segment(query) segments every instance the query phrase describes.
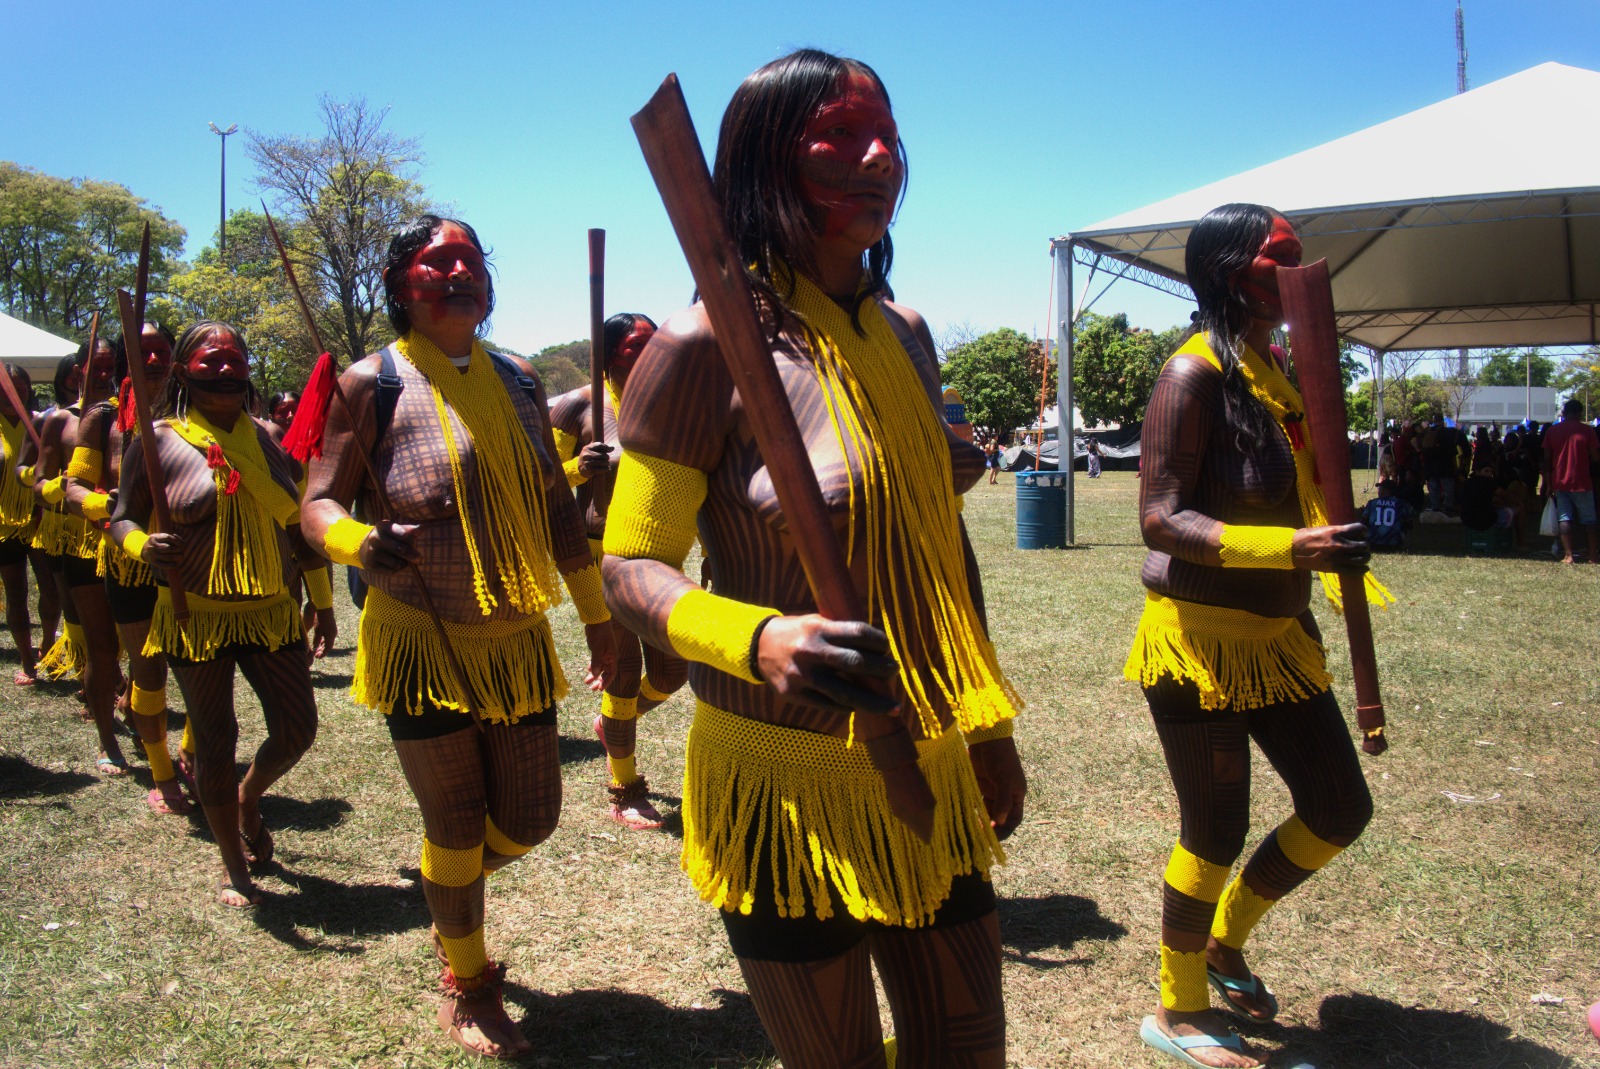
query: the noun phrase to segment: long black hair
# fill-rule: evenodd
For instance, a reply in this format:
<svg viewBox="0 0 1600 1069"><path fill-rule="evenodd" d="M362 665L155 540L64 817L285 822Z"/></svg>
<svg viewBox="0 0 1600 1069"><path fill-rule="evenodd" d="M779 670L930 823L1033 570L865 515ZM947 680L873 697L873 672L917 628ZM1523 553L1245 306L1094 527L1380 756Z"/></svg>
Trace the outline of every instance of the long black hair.
<svg viewBox="0 0 1600 1069"><path fill-rule="evenodd" d="M1223 370L1224 417L1240 452L1251 455L1277 432L1276 419L1252 393L1240 367L1240 354L1253 317L1237 283L1240 275L1256 258L1280 213L1259 204L1229 203L1207 212L1191 231L1185 250L1186 274L1198 306L1191 333L1203 331Z"/></svg>
<svg viewBox="0 0 1600 1069"><path fill-rule="evenodd" d="M603 326L603 350L607 364L615 355L620 344L636 327L640 322L647 323L654 330L658 325L648 316L642 313L619 312L606 319Z"/></svg>
<svg viewBox="0 0 1600 1069"><path fill-rule="evenodd" d="M869 78L888 104L889 96L877 74L867 64L814 49L800 49L767 64L749 75L735 92L722 118L712 178L728 231L743 262L754 265L751 280L761 307L772 317L774 337L781 328L784 314L781 296L776 292L775 270L780 262L806 274L815 274L810 250L816 234L796 182L800 144L808 121L848 75ZM854 321L862 301L887 289L894 252L888 232L866 252L867 283L851 313ZM897 208L909 174L902 141L895 148L901 169L901 186L896 199Z"/></svg>
<svg viewBox="0 0 1600 1069"><path fill-rule="evenodd" d="M453 224L461 228L484 259L486 269L490 259L473 227L458 219L442 217L430 213L421 215L403 225L391 240L387 252L383 277L386 316L396 333L402 337L410 331L411 323L404 301L406 289L405 278L408 266L415 253L429 244L434 234L444 225ZM486 314L476 333L485 338L489 321L496 304L492 275L486 271L488 289Z"/></svg>
<svg viewBox="0 0 1600 1069"><path fill-rule="evenodd" d="M162 396L157 402L155 416L175 416L186 389L183 375L179 371L199 346L214 334L224 333L232 337L248 363L251 355L241 329L225 322L212 320L200 320L190 325L178 339L173 349L173 363ZM258 397L253 380L247 379L246 414L254 412L258 403Z"/></svg>

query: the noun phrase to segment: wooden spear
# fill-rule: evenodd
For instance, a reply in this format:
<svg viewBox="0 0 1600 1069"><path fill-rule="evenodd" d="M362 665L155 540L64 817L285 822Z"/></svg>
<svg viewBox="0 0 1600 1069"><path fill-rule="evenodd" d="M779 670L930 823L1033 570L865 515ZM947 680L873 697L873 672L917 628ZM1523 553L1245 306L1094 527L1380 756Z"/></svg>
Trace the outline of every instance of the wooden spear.
<svg viewBox="0 0 1600 1069"><path fill-rule="evenodd" d="M1330 279L1325 259L1301 268L1278 268L1277 278L1284 317L1291 327L1293 355L1321 484L1331 524L1358 523L1352 492L1347 425L1343 386L1339 368L1338 342ZM1363 734L1362 749L1372 755L1382 754L1388 745L1383 731L1385 723L1363 570L1337 572L1351 656L1357 704L1357 723Z"/></svg>
<svg viewBox="0 0 1600 1069"><path fill-rule="evenodd" d="M838 622L869 619L854 585L762 326L746 273L723 223L704 156L675 74L669 74L653 97L631 120L715 331L718 345L741 397L819 611ZM893 717L864 715L857 718L857 731L884 780L891 811L924 842L931 842L936 802L916 761L916 748L903 724Z"/></svg>
<svg viewBox="0 0 1600 1069"><path fill-rule="evenodd" d="M98 344L98 330L100 314L97 310L92 315L88 343L82 376L83 381L80 392L79 409L80 414L86 414L93 401L94 366L96 361Z"/></svg>
<svg viewBox="0 0 1600 1069"><path fill-rule="evenodd" d="M588 231L591 347L591 403L592 442L605 444L604 421L606 391L606 378L604 338L605 230L591 227ZM603 519L609 506L613 481L608 474L594 480L592 499L597 515Z"/></svg>
<svg viewBox="0 0 1600 1069"><path fill-rule="evenodd" d="M30 439L33 443L37 454L42 457L43 449L42 439L32 421L30 411L19 394L9 374L0 369L0 390L11 404Z"/></svg>
<svg viewBox="0 0 1600 1069"><path fill-rule="evenodd" d="M481 714L454 646L433 600L427 582L415 561L407 561L407 567L422 599L424 611L432 623L447 660L460 702L468 711L479 732L485 731ZM354 412L343 389L335 365L330 379L333 393L343 408L351 429L352 440L380 509L385 517L394 517L395 510L366 447L356 440L356 420ZM293 295L314 344L321 353L328 354L314 320L269 210L263 201L263 213Z"/></svg>

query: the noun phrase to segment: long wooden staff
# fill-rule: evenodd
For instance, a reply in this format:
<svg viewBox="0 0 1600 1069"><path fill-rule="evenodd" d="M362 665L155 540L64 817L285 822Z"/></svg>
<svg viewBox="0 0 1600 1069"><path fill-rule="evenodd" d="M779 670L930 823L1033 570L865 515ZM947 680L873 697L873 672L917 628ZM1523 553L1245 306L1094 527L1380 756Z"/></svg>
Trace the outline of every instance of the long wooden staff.
<svg viewBox="0 0 1600 1069"><path fill-rule="evenodd" d="M92 316L86 356L84 364L82 386L80 391L79 410L80 414L86 414L93 401L94 366L96 361L98 344L98 330L100 314L97 310Z"/></svg>
<svg viewBox="0 0 1600 1069"><path fill-rule="evenodd" d="M37 455L42 456L43 446L41 438L31 418L31 412L17 391L9 373L0 368L0 390L13 407L25 431L34 444Z"/></svg>
<svg viewBox="0 0 1600 1069"><path fill-rule="evenodd" d="M483 721L463 667L419 567L414 561L406 561L407 567L422 599L424 610L432 623L446 657L461 704L467 709L480 732L484 731ZM314 344L321 353L327 353L286 251L270 213L263 201L263 213L293 295ZM396 513L366 448L355 442L356 450L384 517L392 518ZM343 408L355 440L356 417L334 367L330 380L333 393Z"/></svg>
<svg viewBox="0 0 1600 1069"><path fill-rule="evenodd" d="M1285 320L1291 325L1293 355L1330 523L1343 524L1358 522L1351 485L1347 423L1330 278L1325 259L1302 268L1278 268L1277 279ZM1338 574L1353 671L1357 705L1357 723L1363 734L1362 749L1369 754L1380 754L1386 749L1385 720L1363 570Z"/></svg>
<svg viewBox="0 0 1600 1069"><path fill-rule="evenodd" d="M591 345L591 419L594 442L605 444L604 422L605 402L607 393L604 338L605 230L591 227L588 231ZM597 515L603 519L609 507L613 481L608 475L596 480L592 497Z"/></svg>
<svg viewBox="0 0 1600 1069"><path fill-rule="evenodd" d="M150 389L145 373L144 357L142 351L142 318L137 312L134 299L124 290L118 289L117 297L138 428L142 441L142 456L152 504L153 530L171 532L175 530L168 504L164 473L160 463L151 406ZM178 568L174 566L166 569L167 583L174 616L181 628L187 623L189 616L186 594Z"/></svg>
<svg viewBox="0 0 1600 1069"><path fill-rule="evenodd" d="M869 619L854 585L764 332L744 266L725 229L704 156L675 74L669 74L653 97L631 120L717 336L718 345L741 396L819 612L839 622ZM896 816L925 842L931 842L935 801L916 761L916 747L902 723L888 716L858 716L856 727L885 783L889 803Z"/></svg>

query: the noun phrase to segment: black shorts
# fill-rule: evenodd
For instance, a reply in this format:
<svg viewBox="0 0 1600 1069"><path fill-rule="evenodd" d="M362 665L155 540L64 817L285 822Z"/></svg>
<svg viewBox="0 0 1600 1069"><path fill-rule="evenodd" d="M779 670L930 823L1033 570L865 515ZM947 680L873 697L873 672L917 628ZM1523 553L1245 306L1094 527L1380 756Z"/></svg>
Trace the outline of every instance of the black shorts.
<svg viewBox="0 0 1600 1069"><path fill-rule="evenodd" d="M27 560L30 547L28 542L20 538L0 540L0 567L9 567L23 562Z"/></svg>
<svg viewBox="0 0 1600 1069"><path fill-rule="evenodd" d="M780 917L773 899L771 865L764 864L755 889L751 913L719 911L732 949L737 957L751 960L798 963L826 960L847 952L876 931L894 928L873 920L859 921L837 905L832 917L822 921L813 914L798 918ZM937 930L955 927L986 916L997 908L992 884L976 871L953 878L948 895L929 924L916 930Z"/></svg>
<svg viewBox="0 0 1600 1069"><path fill-rule="evenodd" d="M305 656L308 649L304 636L283 644L274 651L264 644L243 642L226 644L218 648L209 659L199 661L190 659L178 654L169 652L164 655L169 666L185 667L211 663L226 658L237 661L241 657L274 653L297 649Z"/></svg>
<svg viewBox="0 0 1600 1069"><path fill-rule="evenodd" d="M46 554L46 565L57 584L64 584L64 569L67 558L58 555ZM78 626L80 622L74 601L70 596L63 595L60 599L60 610L63 618L67 624Z"/></svg>
<svg viewBox="0 0 1600 1069"><path fill-rule="evenodd" d="M103 579L97 572L97 563L95 559L70 556L51 558L53 562L57 560L61 561L60 574L65 585L68 590L86 586L101 585Z"/></svg>
<svg viewBox="0 0 1600 1069"><path fill-rule="evenodd" d="M114 577L107 575L104 579L107 598L114 622L119 625L130 625L147 622L151 619L158 594L158 587L153 584L137 586L125 586L117 582Z"/></svg>

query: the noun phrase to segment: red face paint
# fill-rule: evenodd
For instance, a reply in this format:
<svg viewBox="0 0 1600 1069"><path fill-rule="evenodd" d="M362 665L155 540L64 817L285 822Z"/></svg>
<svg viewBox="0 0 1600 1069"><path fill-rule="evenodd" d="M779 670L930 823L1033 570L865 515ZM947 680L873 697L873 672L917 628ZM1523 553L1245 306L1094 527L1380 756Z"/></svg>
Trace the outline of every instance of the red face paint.
<svg viewBox="0 0 1600 1069"><path fill-rule="evenodd" d="M115 374L116 361L112 346L103 340L97 339L95 351L89 359L90 365L90 378L96 393L102 393L111 383Z"/></svg>
<svg viewBox="0 0 1600 1069"><path fill-rule="evenodd" d="M218 332L209 336L196 348L183 366L186 383L190 388L220 393L241 393L249 387L248 364L242 348L231 334Z"/></svg>
<svg viewBox="0 0 1600 1069"><path fill-rule="evenodd" d="M299 398L290 397L279 401L270 414L272 421L286 430L292 423L299 404Z"/></svg>
<svg viewBox="0 0 1600 1069"><path fill-rule="evenodd" d="M655 333L655 327L643 320L639 320L627 336L622 339L606 368L608 376L625 379L636 363L643 349Z"/></svg>
<svg viewBox="0 0 1600 1069"><path fill-rule="evenodd" d="M1303 249L1291 223L1281 216L1275 216L1269 234L1252 262L1236 276L1236 284L1250 306L1252 315L1257 319L1275 318L1281 321L1281 304L1276 272L1279 267L1300 267Z"/></svg>
<svg viewBox="0 0 1600 1069"><path fill-rule="evenodd" d="M429 244L415 252L407 268L405 301L429 304L433 319L446 314L470 314L480 323L488 313L488 272L483 256L462 228L452 223L445 223L434 233Z"/></svg>
<svg viewBox="0 0 1600 1069"><path fill-rule="evenodd" d="M141 334L141 350L144 356L145 366L148 371L164 376L172 361L172 349L166 338L154 325L146 324Z"/></svg>
<svg viewBox="0 0 1600 1069"><path fill-rule="evenodd" d="M811 117L803 133L798 158L797 187L811 210L814 226L823 237L851 236L868 248L879 240L891 222L901 180L897 127L886 100L872 80L861 74L849 74L841 81L838 91L824 102Z"/></svg>

